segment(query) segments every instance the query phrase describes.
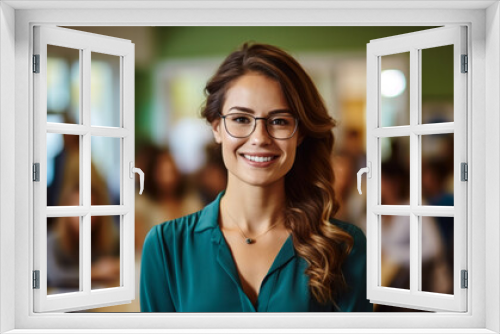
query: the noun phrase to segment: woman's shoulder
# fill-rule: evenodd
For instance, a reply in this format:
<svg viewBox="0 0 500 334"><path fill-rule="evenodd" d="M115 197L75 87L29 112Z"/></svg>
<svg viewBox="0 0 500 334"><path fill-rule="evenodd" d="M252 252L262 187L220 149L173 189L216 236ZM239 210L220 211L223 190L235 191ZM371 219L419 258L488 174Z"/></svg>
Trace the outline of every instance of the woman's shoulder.
<svg viewBox="0 0 500 334"><path fill-rule="evenodd" d="M164 222L155 226L150 230L149 234L160 234L163 239L167 239L174 238L179 240L185 237L191 237L198 233L208 230L212 230L218 226L218 215L220 198L220 194L217 199L200 210L182 217Z"/></svg>
<svg viewBox="0 0 500 334"><path fill-rule="evenodd" d="M202 210L201 210L176 219L166 221L162 223L156 225L150 230L149 234L155 234L160 235L165 238L182 235L190 234L195 230L199 220Z"/></svg>

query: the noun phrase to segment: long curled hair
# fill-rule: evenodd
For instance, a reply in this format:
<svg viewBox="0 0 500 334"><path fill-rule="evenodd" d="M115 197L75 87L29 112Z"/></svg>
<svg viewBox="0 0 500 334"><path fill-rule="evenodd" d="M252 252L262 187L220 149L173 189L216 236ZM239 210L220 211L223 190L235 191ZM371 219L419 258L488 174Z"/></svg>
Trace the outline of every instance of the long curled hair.
<svg viewBox="0 0 500 334"><path fill-rule="evenodd" d="M242 47L228 56L223 62L205 87L206 101L202 109L202 115L210 123L218 119L223 107L226 92L234 80L248 73L259 73L279 83L291 111L299 120L299 133L304 139L297 148L296 157L292 167L285 177L286 206L285 211L285 226L292 231L294 246L297 253L309 264L305 272L309 277L309 287L312 294L318 302L325 304L330 301L336 306L336 298L347 286L341 270L342 264L352 248L353 240L349 234L330 222L339 207L334 190L334 174L330 159L334 142L333 129L336 123L329 115L322 99L313 82L298 62L291 55L273 45L245 43Z"/></svg>

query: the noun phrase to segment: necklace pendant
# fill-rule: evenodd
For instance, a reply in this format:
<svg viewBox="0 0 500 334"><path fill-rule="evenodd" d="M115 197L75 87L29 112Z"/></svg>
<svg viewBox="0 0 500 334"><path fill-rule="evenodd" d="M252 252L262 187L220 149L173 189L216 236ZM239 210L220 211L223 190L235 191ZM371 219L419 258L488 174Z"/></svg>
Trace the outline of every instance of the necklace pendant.
<svg viewBox="0 0 500 334"><path fill-rule="evenodd" d="M253 242L253 240L249 238L246 238L245 242L248 244L252 244Z"/></svg>

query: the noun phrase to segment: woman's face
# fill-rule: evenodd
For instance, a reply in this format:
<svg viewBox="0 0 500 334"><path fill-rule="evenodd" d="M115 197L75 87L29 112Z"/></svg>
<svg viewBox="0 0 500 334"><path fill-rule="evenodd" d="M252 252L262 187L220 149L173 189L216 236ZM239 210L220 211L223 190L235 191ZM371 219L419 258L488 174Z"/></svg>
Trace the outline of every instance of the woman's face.
<svg viewBox="0 0 500 334"><path fill-rule="evenodd" d="M257 120L255 131L249 136L245 138L235 138L226 131L223 120L220 119L212 123L215 140L222 145L222 153L225 165L228 170L228 182L242 182L255 186L268 186L284 181L284 177L293 165L299 138L298 130L290 139L274 139L267 133L265 120ZM267 117L277 112L282 113L289 113L290 109L284 96L279 83L258 73L249 73L235 80L225 94L225 100L222 110L223 115L242 113L256 117Z"/></svg>

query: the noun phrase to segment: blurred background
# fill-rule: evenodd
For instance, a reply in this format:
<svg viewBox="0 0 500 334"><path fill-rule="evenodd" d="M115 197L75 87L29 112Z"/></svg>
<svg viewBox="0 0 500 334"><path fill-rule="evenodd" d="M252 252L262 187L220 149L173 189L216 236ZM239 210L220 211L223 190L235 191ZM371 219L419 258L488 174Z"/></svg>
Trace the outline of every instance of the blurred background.
<svg viewBox="0 0 500 334"><path fill-rule="evenodd" d="M136 195L135 239L136 255L136 299L130 304L94 309L90 312L139 312L139 277L143 241L147 233L154 225L198 211L214 199L226 184L226 172L218 145L214 144L210 128L199 115L204 101L204 86L225 57L245 42L251 41L276 45L286 50L299 60L316 84L331 114L337 121L335 150L331 157L336 175L335 189L341 203L337 218L354 224L366 231L366 191L359 195L356 189L356 172L366 165L366 45L371 40L431 28L425 27L246 27L67 27L73 29L131 40L135 45L135 138L136 165L146 173L144 195ZM79 51L49 45L47 64L47 122L79 123ZM422 291L453 294L453 218L425 217L422 221ZM453 50L451 46L422 50L422 123L453 122ZM48 219L48 280L49 294L79 291L79 217ZM79 136L47 134L47 205L79 205ZM421 204L453 206L453 134L421 136L422 160ZM381 126L409 125L409 53L381 57ZM119 57L92 53L91 121L94 126L119 126L119 78L120 64ZM409 290L409 216L381 216L382 236L382 286ZM120 217L92 217L92 289L120 286L119 237ZM120 139L93 136L91 149L92 205L120 205ZM382 169L381 202L388 205L409 204L409 137L394 137L381 140ZM416 311L406 309L375 305L375 311Z"/></svg>

